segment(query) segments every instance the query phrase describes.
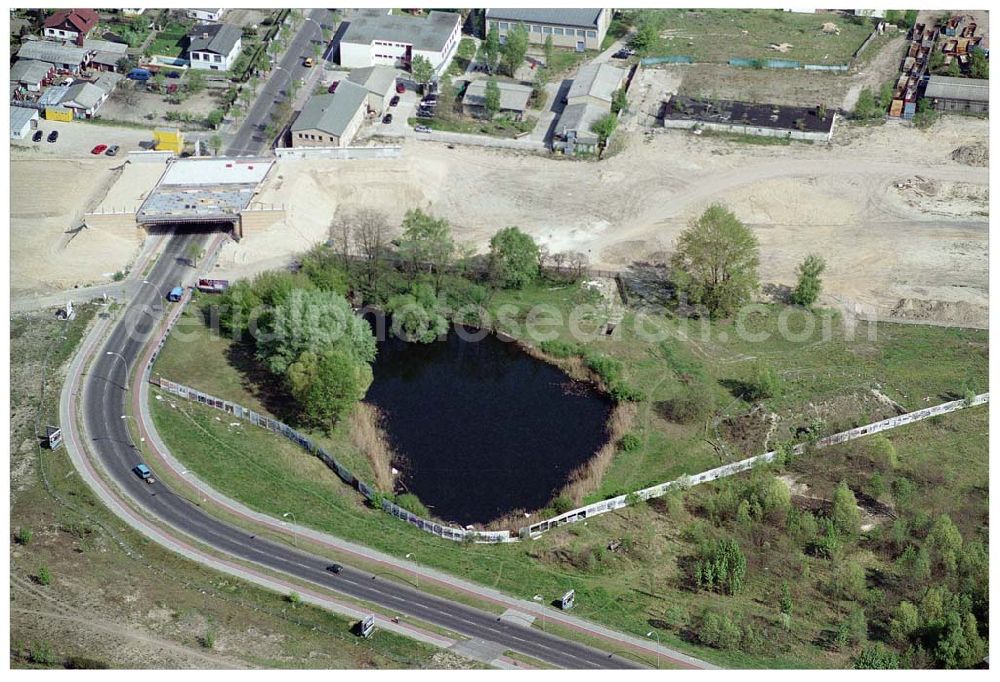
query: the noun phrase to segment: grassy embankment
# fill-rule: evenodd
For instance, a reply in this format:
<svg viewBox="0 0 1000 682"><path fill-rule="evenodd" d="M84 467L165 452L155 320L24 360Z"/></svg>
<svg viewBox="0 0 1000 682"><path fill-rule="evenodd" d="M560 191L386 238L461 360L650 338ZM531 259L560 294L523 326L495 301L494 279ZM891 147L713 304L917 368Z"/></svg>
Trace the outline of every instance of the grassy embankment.
<svg viewBox="0 0 1000 682"><path fill-rule="evenodd" d="M980 481L986 466L986 411L978 409L907 427L888 435L899 454L897 465L887 468L867 440L832 448L771 469L593 519L516 546L464 546L440 540L360 505L358 498L317 461L283 439L250 426L230 427L214 411L187 403L154 401L154 416L162 435L180 460L221 491L273 516L292 511L299 522L402 556L411 552L419 561L527 599L540 592L549 600L571 587L577 589L579 614L641 636L656 626L663 641L723 664L738 666L844 666L862 645L832 646L831 636L854 603L828 587L848 562L863 563L870 577L864 604L872 638L877 637L900 598L914 600L925 583L906 580L897 560L902 549L885 544L886 516L874 505L873 526L859 538L846 538L833 560L810 552L817 534L783 519L742 519L717 511L761 484L757 477L782 473L811 488L792 500L797 514L811 509L821 521L835 484L843 478L860 495L870 493L911 523L904 543L926 543L926 520L941 512L951 514L967 542L984 539L986 496ZM643 390L634 431L638 444L618 453L590 501L760 452L766 435L772 444L818 422L824 434L886 416L892 412L869 392L874 387L911 410L986 387L986 332L905 325L880 324L872 341L864 324L849 339L831 314L831 339L821 338L823 325L793 341L777 336L780 319L795 333L805 318L793 309L767 305L740 323L749 333L770 332L768 342L748 342L733 322L689 323L662 315L645 320L646 328L668 332L664 341L644 341L633 332L636 313L630 310L616 336L593 339L584 350L620 360L625 383ZM156 368L167 377L252 405L246 371L229 364L229 342L194 343L183 354L172 338ZM723 537L736 537L749 562L745 589L732 597L691 587L692 559L706 542ZM663 407L684 392L686 374L706 375L722 420L717 430L707 425L671 422ZM523 326L528 303L547 302L565 313L575 304L595 301L576 284L544 282L520 292L497 292L488 303L493 310L505 302L522 305L514 321ZM785 390L762 404L780 418L775 427L751 416L743 388L753 366L762 359L778 372ZM703 647L705 608L727 614L741 631L741 643ZM784 582L791 585L794 608L791 627L785 628L775 597ZM600 327L603 315L596 311L584 326ZM893 491L909 487L911 494L896 500ZM567 329L555 326L561 339L571 341ZM612 539L622 543L614 552L606 547ZM878 490L871 485L876 470L880 477ZM524 331L507 326L517 337Z"/></svg>
<svg viewBox="0 0 1000 682"><path fill-rule="evenodd" d="M75 322L58 322L50 311L11 319L11 394L13 410L11 437L11 666L17 668L100 667L124 668L165 667L388 668L479 667L476 663L382 630L363 642L351 633L352 621L201 567L159 547L125 526L99 502L76 474L64 451L49 452L36 446L35 424L58 424L58 402L64 368L97 310L81 304ZM44 394L39 393L42 376L46 378Z"/></svg>

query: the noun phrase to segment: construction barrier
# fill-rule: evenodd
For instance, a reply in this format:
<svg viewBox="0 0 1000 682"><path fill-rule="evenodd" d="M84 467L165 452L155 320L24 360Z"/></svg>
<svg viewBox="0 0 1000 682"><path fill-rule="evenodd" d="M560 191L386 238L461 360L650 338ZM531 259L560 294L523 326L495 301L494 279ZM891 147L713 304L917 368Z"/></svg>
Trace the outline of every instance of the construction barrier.
<svg viewBox="0 0 1000 682"><path fill-rule="evenodd" d="M66 122L71 122L73 119L73 113L71 109L60 107L46 107L44 113L45 120L52 120Z"/></svg>
<svg viewBox="0 0 1000 682"><path fill-rule="evenodd" d="M693 57L682 55L670 55L668 56L657 56L644 58L640 60L640 64L645 67L660 64L690 64L694 63Z"/></svg>

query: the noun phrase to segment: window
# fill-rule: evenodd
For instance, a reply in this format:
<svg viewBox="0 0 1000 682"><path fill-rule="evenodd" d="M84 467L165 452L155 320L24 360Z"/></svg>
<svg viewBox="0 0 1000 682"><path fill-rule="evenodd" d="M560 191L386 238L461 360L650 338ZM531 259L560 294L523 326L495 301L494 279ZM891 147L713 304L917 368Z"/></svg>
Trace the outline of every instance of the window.
<svg viewBox="0 0 1000 682"><path fill-rule="evenodd" d="M598 37L596 31L592 30L588 30L587 33L587 37L594 38Z"/></svg>
<svg viewBox="0 0 1000 682"><path fill-rule="evenodd" d="M498 29L502 31L507 30L509 26L508 22L498 22Z"/></svg>
<svg viewBox="0 0 1000 682"><path fill-rule="evenodd" d="M554 34L560 36L564 34L564 30L560 27L556 27L555 29L554 27Z"/></svg>
<svg viewBox="0 0 1000 682"><path fill-rule="evenodd" d="M217 62L221 62L222 60L221 56L219 55L214 55L214 61Z"/></svg>
<svg viewBox="0 0 1000 682"><path fill-rule="evenodd" d="M582 29L577 29L575 34L579 37L584 37L586 33L586 31Z"/></svg>
<svg viewBox="0 0 1000 682"><path fill-rule="evenodd" d="M535 33L541 33L542 29L542 27L537 25L532 25L531 27L531 31Z"/></svg>
<svg viewBox="0 0 1000 682"><path fill-rule="evenodd" d="M546 34L551 34L552 32L552 27L546 26L544 27L543 28L543 33Z"/></svg>

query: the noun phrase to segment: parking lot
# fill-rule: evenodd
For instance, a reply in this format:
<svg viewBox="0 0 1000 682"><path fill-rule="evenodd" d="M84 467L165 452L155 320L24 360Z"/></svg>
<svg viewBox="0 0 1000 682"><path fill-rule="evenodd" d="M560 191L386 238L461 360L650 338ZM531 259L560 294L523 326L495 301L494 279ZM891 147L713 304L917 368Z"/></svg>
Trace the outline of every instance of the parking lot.
<svg viewBox="0 0 1000 682"><path fill-rule="evenodd" d="M108 126L83 121L62 122L39 119L37 130L43 131L43 139L38 142L32 142L31 135L23 140L11 140L11 158L71 158L106 159L108 166L121 163L129 150L137 150L152 145L153 125L146 129ZM89 152L98 144L118 145L120 149L116 158L96 157ZM59 131L58 139L53 143L47 142L47 137L53 131Z"/></svg>

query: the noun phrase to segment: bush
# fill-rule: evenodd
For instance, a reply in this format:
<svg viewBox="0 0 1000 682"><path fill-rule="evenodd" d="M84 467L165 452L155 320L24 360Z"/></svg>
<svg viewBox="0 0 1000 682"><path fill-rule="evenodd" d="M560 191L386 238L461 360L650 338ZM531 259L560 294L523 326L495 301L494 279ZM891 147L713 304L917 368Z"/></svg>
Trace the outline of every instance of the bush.
<svg viewBox="0 0 1000 682"><path fill-rule="evenodd" d="M690 382L681 395L665 403L663 410L664 414L667 418L680 423L687 423L702 422L714 414L716 408L715 395L708 383L702 379Z"/></svg>
<svg viewBox="0 0 1000 682"><path fill-rule="evenodd" d="M560 496L553 500L552 507L557 515L568 512L575 508L573 501L569 498L565 496Z"/></svg>
<svg viewBox="0 0 1000 682"><path fill-rule="evenodd" d="M895 652L889 649L880 643L876 642L873 645L866 647L856 656L851 660L855 669L899 669L901 666L899 655Z"/></svg>
<svg viewBox="0 0 1000 682"><path fill-rule="evenodd" d="M36 576L35 577L37 584L45 586L51 584L51 575L47 567L43 565L39 568Z"/></svg>
<svg viewBox="0 0 1000 682"><path fill-rule="evenodd" d="M542 352L555 358L562 359L578 356L582 353L582 348L577 344L556 339L554 340L543 341L540 345Z"/></svg>
<svg viewBox="0 0 1000 682"><path fill-rule="evenodd" d="M751 400L759 400L777 397L781 394L782 389L780 379L777 374L772 368L762 361L758 361L749 380L746 383L746 396Z"/></svg>
<svg viewBox="0 0 1000 682"><path fill-rule="evenodd" d="M726 615L721 614L711 611L707 611L703 614L697 634L699 641L706 646L725 650L734 649L739 646L742 636L741 628Z"/></svg>
<svg viewBox="0 0 1000 682"><path fill-rule="evenodd" d="M17 532L15 539L18 544L25 546L29 544L32 540L33 534L31 529L26 527L21 527Z"/></svg>
<svg viewBox="0 0 1000 682"><path fill-rule="evenodd" d="M36 642L31 648L29 652L29 660L33 663L40 665L53 665L56 661L56 656L48 642Z"/></svg>
<svg viewBox="0 0 1000 682"><path fill-rule="evenodd" d="M294 591L285 596L286 601L294 606L300 605L302 602L302 598L298 593Z"/></svg>
<svg viewBox="0 0 1000 682"><path fill-rule="evenodd" d="M618 447L620 451L629 452L638 449L641 445L641 439L636 435L631 433L627 433L619 440Z"/></svg>
<svg viewBox="0 0 1000 682"><path fill-rule="evenodd" d="M398 496L395 501L397 505L416 515L426 519L430 519L431 515L428 509L420 500L417 496L411 493L405 493Z"/></svg>
<svg viewBox="0 0 1000 682"><path fill-rule="evenodd" d="M835 642L838 647L843 649L849 646L855 646L867 638L867 623L863 609L856 606L840 624L837 629L835 637Z"/></svg>

